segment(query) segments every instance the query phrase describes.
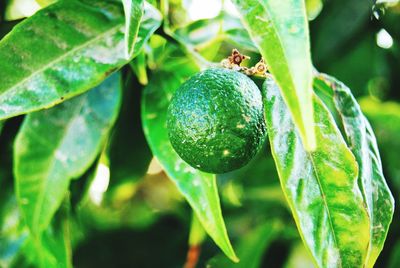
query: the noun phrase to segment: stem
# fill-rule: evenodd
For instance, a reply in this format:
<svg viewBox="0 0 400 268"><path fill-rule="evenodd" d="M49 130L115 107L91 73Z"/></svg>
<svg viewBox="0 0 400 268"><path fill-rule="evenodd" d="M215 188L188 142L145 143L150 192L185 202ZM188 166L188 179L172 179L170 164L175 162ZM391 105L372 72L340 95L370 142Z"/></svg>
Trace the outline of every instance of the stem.
<svg viewBox="0 0 400 268"><path fill-rule="evenodd" d="M199 257L201 252L201 247L199 246L191 246L188 251L186 261L183 267L186 268L195 268L198 262Z"/></svg>
<svg viewBox="0 0 400 268"><path fill-rule="evenodd" d="M201 244L204 240L206 236L205 230L200 222L194 212L193 212L192 216L192 220L190 229L189 242L189 249L187 253L187 257L186 261L184 265L184 268L195 268L198 262L200 256L201 250Z"/></svg>

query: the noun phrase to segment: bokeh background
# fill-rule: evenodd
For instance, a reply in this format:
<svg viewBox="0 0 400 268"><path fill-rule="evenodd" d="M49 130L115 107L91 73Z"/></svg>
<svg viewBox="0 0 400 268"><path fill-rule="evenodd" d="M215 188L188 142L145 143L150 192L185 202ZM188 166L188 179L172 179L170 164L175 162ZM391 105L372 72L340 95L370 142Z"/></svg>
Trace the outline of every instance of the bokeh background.
<svg viewBox="0 0 400 268"><path fill-rule="evenodd" d="M71 200L73 257L74 267L183 267L186 257L191 216L191 210L151 154L142 131L140 117L140 96L144 81L135 77L134 73L129 68L123 71L127 81L121 115L116 124L109 150L111 165L105 165L101 159L81 178L71 184ZM397 203L400 195L400 42L400 4L395 1L381 3L365 0L307 0L313 61L316 69L334 76L350 87L375 130L381 154L385 176ZM284 199L267 142L264 148L250 164L240 170L219 176L218 180L223 210L229 234L237 251L248 261L259 260L260 267L307 268L313 265L299 237L293 220ZM206 0L169 0L168 21L181 41L176 53L169 53L165 59L160 45L165 43L165 34L161 30L151 39L146 52L148 79L156 79L159 64L165 69L173 70L175 64L187 56L179 48L180 44L193 50L207 60L217 62L229 55L233 47L252 57L247 64L252 65L260 59L242 26L230 1ZM0 138L0 267L32 267L27 258L21 252L25 234L19 227L20 220L13 191L12 158L12 144L23 117L17 117L6 122ZM1 19L0 26L1 38L26 16L31 15L39 6L32 0L3 0L0 4ZM400 268L400 211L397 207L384 249L375 267ZM223 256L211 239L207 238L203 244L198 267L245 267L246 264L234 265ZM160 8L165 1L149 1Z"/></svg>

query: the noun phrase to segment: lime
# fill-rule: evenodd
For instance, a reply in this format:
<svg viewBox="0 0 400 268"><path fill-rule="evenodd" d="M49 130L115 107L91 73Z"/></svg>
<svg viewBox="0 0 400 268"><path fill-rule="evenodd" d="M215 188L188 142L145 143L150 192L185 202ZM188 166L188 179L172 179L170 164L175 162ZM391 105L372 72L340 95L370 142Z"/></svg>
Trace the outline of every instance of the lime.
<svg viewBox="0 0 400 268"><path fill-rule="evenodd" d="M224 173L242 167L250 161L261 147L265 137L265 125L262 98L260 91L254 82L244 74L228 69L214 68L197 73L181 85L174 95L168 109L167 120L169 136L172 145L180 157L192 166L203 171L213 173Z"/></svg>

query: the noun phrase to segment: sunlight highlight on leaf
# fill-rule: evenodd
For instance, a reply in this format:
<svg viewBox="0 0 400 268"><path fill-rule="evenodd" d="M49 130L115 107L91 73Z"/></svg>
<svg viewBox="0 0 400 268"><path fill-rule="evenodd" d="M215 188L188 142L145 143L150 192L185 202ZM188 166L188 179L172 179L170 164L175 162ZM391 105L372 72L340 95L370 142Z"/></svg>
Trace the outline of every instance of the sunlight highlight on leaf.
<svg viewBox="0 0 400 268"><path fill-rule="evenodd" d="M142 101L143 105L142 110L142 118L146 137L155 156L165 171L191 206L204 228L214 241L229 258L234 261L238 261L229 240L222 215L216 182L216 176L213 174L205 173L195 169L181 159L174 150L169 140L167 131L166 120L166 114L169 102L174 92L183 81L183 77L158 72L145 88Z"/></svg>
<svg viewBox="0 0 400 268"><path fill-rule="evenodd" d="M319 267L363 267L367 255L367 251L370 238L370 223L367 211L364 204L362 194L357 184L358 172L358 166L356 160L348 147L328 110L319 98L314 95L313 100L316 128L316 137L319 145L314 152L307 152L301 142L300 135L295 127L287 107L277 85L272 78L267 78L263 85L263 94L265 94L265 112L268 134L282 189L289 205L303 241Z"/></svg>
<svg viewBox="0 0 400 268"><path fill-rule="evenodd" d="M241 15L244 24L256 46L267 63L270 71L274 76L284 99L292 116L294 123L299 130L299 134L306 150L311 151L315 150L318 145L316 141L314 125L312 98L312 68L310 50L309 30L304 1L290 0L251 0L247 1L235 0L233 1Z"/></svg>
<svg viewBox="0 0 400 268"><path fill-rule="evenodd" d="M110 130L113 125L119 110L121 94L121 78L119 74L115 74L106 80L99 86L85 94L66 102L51 109L29 114L25 119L16 139L14 149L14 167L16 192L20 208L27 225L33 234L39 235L46 229L68 190L70 180L82 175L94 161L101 149Z"/></svg>

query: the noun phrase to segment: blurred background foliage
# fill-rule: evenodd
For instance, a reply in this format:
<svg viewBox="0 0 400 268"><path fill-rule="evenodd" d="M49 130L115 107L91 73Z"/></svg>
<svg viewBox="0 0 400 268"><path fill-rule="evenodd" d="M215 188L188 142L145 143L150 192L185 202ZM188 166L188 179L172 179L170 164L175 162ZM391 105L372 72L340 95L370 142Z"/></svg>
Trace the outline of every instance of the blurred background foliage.
<svg viewBox="0 0 400 268"><path fill-rule="evenodd" d="M58 214L69 214L69 220L55 218L51 228L46 233L46 247L58 258L67 258L68 252L59 251L51 239L67 234L72 239L73 267L182 267L185 262L190 231L191 211L152 155L144 136L140 118L140 103L142 90L149 81L162 79L172 73L178 77L187 76L203 61L217 62L229 55L232 48L238 48L242 53L252 56L247 65L254 65L260 58L230 1L202 0L179 0L161 1L151 0L164 14L164 28L158 31L137 58L122 70L124 77L124 97L119 117L105 149L87 173L70 185L70 202L66 202ZM374 128L380 148L386 178L397 202L400 194L400 167L398 163L400 148L400 4L395 1L379 1L375 4L367 0L307 0L307 10L310 22L313 62L318 70L335 76L350 87ZM301 241L281 190L267 142L264 148L250 164L237 171L219 175L218 181L224 214L229 234L242 262L234 265L224 256L209 238L203 242L198 267L314 267ZM22 226L13 189L12 158L12 146L23 117L6 120L0 138L0 267L35 267L35 255L27 235L27 229ZM17 23L51 1L10 0L0 2L0 37L4 36ZM397 207L384 249L375 267L400 267L400 236L399 211Z"/></svg>

